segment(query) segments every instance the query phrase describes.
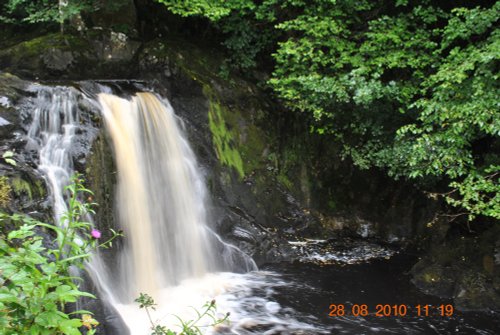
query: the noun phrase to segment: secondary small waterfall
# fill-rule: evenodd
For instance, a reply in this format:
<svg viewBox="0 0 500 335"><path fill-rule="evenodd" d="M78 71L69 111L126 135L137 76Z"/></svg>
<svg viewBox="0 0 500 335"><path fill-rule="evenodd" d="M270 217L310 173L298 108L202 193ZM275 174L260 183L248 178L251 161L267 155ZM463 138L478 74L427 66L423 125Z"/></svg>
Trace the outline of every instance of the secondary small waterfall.
<svg viewBox="0 0 500 335"><path fill-rule="evenodd" d="M79 122L79 115L77 107L79 95L76 90L66 87L55 87L51 89L39 89L37 93L36 105L31 115L32 121L28 133L28 149L38 152L39 163L38 168L45 177L52 196L55 221L62 224L61 219L62 214L67 211L67 205L64 198L64 187L69 183L73 170L73 160L71 153L75 131Z"/></svg>
<svg viewBox="0 0 500 335"><path fill-rule="evenodd" d="M181 132L172 109L167 103L162 103L152 93L137 93L130 101L108 94L100 94L99 99L108 130L112 140L117 167L118 180L117 203L117 213L120 224L125 233L126 246L122 253L118 282L120 287L125 287L124 296L120 297L120 301L131 302L141 292L156 296L161 288L177 284L183 279L201 276L216 265L207 228L205 202L206 191L193 153Z"/></svg>

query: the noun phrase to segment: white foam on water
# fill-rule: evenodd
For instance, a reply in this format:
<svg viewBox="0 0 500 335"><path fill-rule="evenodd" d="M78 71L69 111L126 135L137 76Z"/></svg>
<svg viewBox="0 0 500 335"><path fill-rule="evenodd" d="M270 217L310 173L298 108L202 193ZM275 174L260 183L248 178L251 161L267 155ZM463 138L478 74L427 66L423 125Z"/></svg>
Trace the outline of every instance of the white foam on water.
<svg viewBox="0 0 500 335"><path fill-rule="evenodd" d="M174 331L180 332L179 318L186 321L198 318L195 310L202 312L202 306L212 300L216 300L217 312L216 317L222 318L229 312L229 321L211 328L211 318L204 317L198 324L206 334L279 334L315 334L328 333L323 329L314 326L307 322L301 321L296 318L297 314L293 309L282 306L273 299L276 287L289 285L277 273L261 271L256 271L244 274L228 273L211 273L197 279L187 279L177 286L166 288L160 291L155 312L151 311L152 319L154 323L163 325ZM114 304L133 335L151 334L151 324L145 311L139 308L137 304Z"/></svg>
<svg viewBox="0 0 500 335"><path fill-rule="evenodd" d="M7 108L12 106L10 100L9 101L8 97L2 96L0 96L0 105Z"/></svg>
<svg viewBox="0 0 500 335"><path fill-rule="evenodd" d="M331 264L335 263L350 264L355 264L370 261L370 260L383 258L388 259L397 253L396 250L365 241L360 240L353 244L346 243L344 244L335 243L324 240L306 240L304 241L288 241L292 248L298 252L300 261L305 263L312 262L310 263Z"/></svg>

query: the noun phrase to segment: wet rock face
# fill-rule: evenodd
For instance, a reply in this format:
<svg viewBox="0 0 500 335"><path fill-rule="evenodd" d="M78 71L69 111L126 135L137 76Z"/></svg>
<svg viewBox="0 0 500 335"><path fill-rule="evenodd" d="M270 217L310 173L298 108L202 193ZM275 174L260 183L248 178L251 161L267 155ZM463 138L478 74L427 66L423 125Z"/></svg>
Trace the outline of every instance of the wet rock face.
<svg viewBox="0 0 500 335"><path fill-rule="evenodd" d="M430 252L412 268L411 273L413 277L412 282L425 293L453 299L455 307L461 310L500 310L500 263L495 259L498 241L500 241L500 227L496 225L475 236L448 238L445 243L433 246Z"/></svg>
<svg viewBox="0 0 500 335"><path fill-rule="evenodd" d="M68 70L76 61L75 56L72 51L67 50L63 50L55 48L49 48L46 53L42 55L42 64L46 67L48 71L55 72L60 72Z"/></svg>
<svg viewBox="0 0 500 335"><path fill-rule="evenodd" d="M109 63L117 63L121 62L126 63L131 62L137 51L140 46L140 42L132 40L125 34L120 32L108 31L104 33L98 31L92 33L96 38L91 40L91 44L95 52L96 57L100 62Z"/></svg>
<svg viewBox="0 0 500 335"><path fill-rule="evenodd" d="M166 91L178 111L196 126L192 143L199 148L198 155L207 161L209 180L216 192L222 192L228 204L243 208L260 224L290 232L327 235L343 229L362 237L377 237L393 242L403 242L425 233L424 223L430 220L429 206L415 190L408 186L399 187L373 172L359 173L347 162L341 163L324 157L338 157L338 153L321 138L313 138L298 124L285 124L281 127L274 125L283 122L271 110L279 109L252 85L238 78L232 78L232 84L218 74L223 56L213 51L208 52L179 39L157 39L149 41L143 46L123 33L101 28L93 28L80 35L51 34L18 44L0 52L0 67L27 77L54 78L95 78L139 76L158 83L159 91ZM83 169L84 156L79 153L78 168ZM10 132L9 126L0 126L0 134Z"/></svg>
<svg viewBox="0 0 500 335"><path fill-rule="evenodd" d="M56 33L43 36L23 42L0 51L0 68L4 71L10 72L19 76L30 79L78 79L87 78L126 77L130 76L135 72L135 68L130 66L130 62L134 57L141 43L131 39L123 33L99 28L86 31L80 35L63 35Z"/></svg>
<svg viewBox="0 0 500 335"><path fill-rule="evenodd" d="M116 167L113 158L113 154L106 135L104 129L101 129L97 137L93 142L88 155L85 166L85 174L87 183L94 194L92 201L98 204L95 210L94 220L98 223L101 230L105 235L104 238L111 237L106 235L110 234L110 229L118 229L114 219L115 215L114 204L116 180Z"/></svg>
<svg viewBox="0 0 500 335"><path fill-rule="evenodd" d="M235 128L233 133L225 133L226 142L219 145L238 156L239 165L230 164L222 158L223 153L219 151L214 139L214 126L210 124L210 103L214 104L199 85L187 84L188 78L180 78L183 72L179 71L179 76L170 78L168 96L177 114L181 116L186 123L189 139L201 166L204 171L212 202L211 223L223 236L227 241L236 245L255 259L258 264L283 260L288 258L289 251L281 228L300 227L300 220L287 222L281 217L289 217L293 211L301 212L298 204L287 200L288 193L280 187L273 174L266 170L261 153L252 155L248 147L250 139L241 140L237 135L241 127ZM244 109L234 113L242 121L249 122L244 113L252 111ZM259 132L257 141L265 140L265 133ZM217 104L224 104L223 98L218 97ZM229 109L225 109L225 113L231 113ZM228 108L225 104L222 108ZM224 122L222 118L218 122Z"/></svg>
<svg viewBox="0 0 500 335"><path fill-rule="evenodd" d="M16 130L20 130L20 115L14 107L16 103L21 96L26 83L19 79L19 78L8 73L0 73L0 139L7 139L13 137Z"/></svg>
<svg viewBox="0 0 500 335"><path fill-rule="evenodd" d="M48 220L51 216L46 199L47 192L42 177L36 169L36 165L23 152L26 143L22 112L17 106L18 102L29 97L32 94L26 90L29 83L23 81L17 77L7 73L0 73L0 156L9 151L13 152L11 159L16 163L11 163L4 159L0 159L0 175L8 189L4 189L7 201L3 203L0 210L11 212L20 212L29 213L33 217L40 220Z"/></svg>

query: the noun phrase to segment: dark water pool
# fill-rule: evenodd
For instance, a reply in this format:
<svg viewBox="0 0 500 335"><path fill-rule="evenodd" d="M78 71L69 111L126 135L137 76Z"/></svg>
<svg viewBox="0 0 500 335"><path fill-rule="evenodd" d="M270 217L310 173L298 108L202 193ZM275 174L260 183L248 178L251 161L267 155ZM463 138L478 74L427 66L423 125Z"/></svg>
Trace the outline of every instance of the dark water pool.
<svg viewBox="0 0 500 335"><path fill-rule="evenodd" d="M264 266L263 270L279 273L286 285L275 286L272 299L281 305L292 308L296 313L295 318L316 325L327 333L336 334L495 334L500 334L500 312L488 312L482 313L453 311L451 316L452 301L438 298L421 293L411 284L408 272L415 260L413 257L397 253L388 259L380 258L357 264L335 264L323 265L301 262L276 264ZM311 331L304 331L299 334L315 334ZM376 316L377 311L384 316Z"/></svg>

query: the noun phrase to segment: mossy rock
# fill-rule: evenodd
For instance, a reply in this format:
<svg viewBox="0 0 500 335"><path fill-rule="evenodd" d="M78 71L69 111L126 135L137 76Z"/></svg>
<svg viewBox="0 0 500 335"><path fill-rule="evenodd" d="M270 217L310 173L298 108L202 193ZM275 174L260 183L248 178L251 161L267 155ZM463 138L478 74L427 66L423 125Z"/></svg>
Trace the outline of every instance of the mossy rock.
<svg viewBox="0 0 500 335"><path fill-rule="evenodd" d="M433 246L431 250L412 268L413 282L417 287L427 293L444 297L453 298L457 308L463 310L498 310L500 306L500 264L496 256L498 242L500 238L500 225L492 225L489 229L485 229L481 234L470 236L459 236L450 237L441 244Z"/></svg>
<svg viewBox="0 0 500 335"><path fill-rule="evenodd" d="M21 166L14 169L10 168L3 168L0 171L1 176L0 177L0 208L9 212L13 211L18 212L20 211L25 212L38 212L41 216L45 217L45 209L43 204L46 198L47 194L46 188L43 180L36 173L25 166Z"/></svg>
<svg viewBox="0 0 500 335"><path fill-rule="evenodd" d="M87 161L85 172L85 176L89 189L93 191L94 195L93 201L99 205L95 208L95 213L94 218L100 229L106 234L110 228L115 229L114 212L114 203L116 180L116 167L114 161L113 154L106 138L104 131L101 131L97 138L93 142Z"/></svg>
<svg viewBox="0 0 500 335"><path fill-rule="evenodd" d="M7 177L1 175L0 180L0 208L4 208L8 206L11 200L11 196L12 188L9 183Z"/></svg>
<svg viewBox="0 0 500 335"><path fill-rule="evenodd" d="M19 43L4 50L0 51L0 68L25 78L36 79L55 79L104 78L131 75L135 68L129 65L135 56L136 52L140 46L139 42L131 40L124 34L102 29L88 30L85 35L78 35L54 33L39 37Z"/></svg>
<svg viewBox="0 0 500 335"><path fill-rule="evenodd" d="M9 180L12 190L12 195L13 197L19 205L20 208L30 208L38 202L43 201L47 194L46 190L45 185L42 179L38 179L31 175L27 173L23 173L16 175L12 176Z"/></svg>
<svg viewBox="0 0 500 335"><path fill-rule="evenodd" d="M46 192L42 180L26 180L19 176L11 178L10 182L15 196L19 197L24 196L31 201L35 199L39 199L45 197Z"/></svg>
<svg viewBox="0 0 500 335"><path fill-rule="evenodd" d="M451 268L444 267L439 264L435 264L424 261L421 261L415 265L412 270L413 276L412 282L425 293L446 298L451 298L454 292L456 279Z"/></svg>
<svg viewBox="0 0 500 335"><path fill-rule="evenodd" d="M189 78L202 84L212 84L218 81L227 83L227 78L222 78L219 70L222 64L223 55L211 50L203 50L196 46L180 38L171 35L168 39L155 39L145 44L138 56L139 65L142 71L152 71L154 75L163 74L167 77L178 74L180 71Z"/></svg>
<svg viewBox="0 0 500 335"><path fill-rule="evenodd" d="M265 162L263 158L265 147L264 142L266 138L265 134L253 124L249 122L242 116L242 112L236 109L232 110L221 103L214 95L209 93L205 90L206 95L209 100L209 109L208 113L209 127L212 134L212 141L218 158L222 165L230 167L236 171L240 179L258 169L262 168Z"/></svg>
<svg viewBox="0 0 500 335"><path fill-rule="evenodd" d="M91 50L91 45L85 39L71 35L63 35L58 33L54 33L30 40L22 42L0 52L0 65L4 70L28 77L50 75L56 75L73 69L77 64L81 64L83 59L87 61L92 57L88 50Z"/></svg>
<svg viewBox="0 0 500 335"><path fill-rule="evenodd" d="M482 272L468 270L462 273L458 282L457 285L454 302L456 307L462 310L468 310L472 311L477 310L483 310L488 309L494 311L500 310L500 294L491 284L490 278Z"/></svg>
<svg viewBox="0 0 500 335"><path fill-rule="evenodd" d="M19 93L26 85L26 83L18 77L8 72L0 72L0 98L5 97L9 99L9 104L14 104L19 97ZM0 103L0 106L5 105Z"/></svg>

